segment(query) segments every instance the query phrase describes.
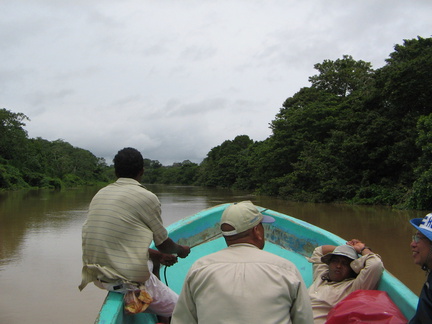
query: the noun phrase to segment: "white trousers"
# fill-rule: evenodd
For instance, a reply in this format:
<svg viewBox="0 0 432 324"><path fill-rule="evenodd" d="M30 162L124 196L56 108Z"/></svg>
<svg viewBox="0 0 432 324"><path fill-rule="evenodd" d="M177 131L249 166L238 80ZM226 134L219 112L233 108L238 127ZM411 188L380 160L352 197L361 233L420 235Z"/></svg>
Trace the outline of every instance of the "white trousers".
<svg viewBox="0 0 432 324"><path fill-rule="evenodd" d="M166 317L171 317L175 306L178 299L178 295L161 281L152 273L153 267L152 261L148 261L148 265L150 272L150 276L148 280L144 284L146 291L149 293L153 300L147 309L146 312L154 313L155 314ZM136 286L120 283L122 282L114 283L106 283L98 281L95 281L95 285L100 288L121 293L125 293L130 290L136 289Z"/></svg>

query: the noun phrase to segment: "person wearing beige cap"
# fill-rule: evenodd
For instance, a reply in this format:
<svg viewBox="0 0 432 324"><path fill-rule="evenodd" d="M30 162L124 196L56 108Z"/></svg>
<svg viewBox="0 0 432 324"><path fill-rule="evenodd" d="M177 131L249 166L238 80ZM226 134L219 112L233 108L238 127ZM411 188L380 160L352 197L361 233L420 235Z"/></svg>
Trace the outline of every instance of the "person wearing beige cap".
<svg viewBox="0 0 432 324"><path fill-rule="evenodd" d="M271 223L275 221L272 217L262 215L250 201L246 201L228 205L221 218L220 227L228 247L209 255L203 257L195 262L189 270L172 317L172 324L184 324L249 323L308 324L313 323L312 310L306 287L298 270L293 263L274 254L262 250L265 243L263 223Z"/></svg>
<svg viewBox="0 0 432 324"><path fill-rule="evenodd" d="M417 218L409 220L411 224L417 230L416 234L412 236L412 241L410 245L412 252L412 256L415 264L419 265L426 273L427 277L426 281L421 291L417 308L416 313L409 323L411 324L424 323L432 323L432 245L432 212L423 218Z"/></svg>
<svg viewBox="0 0 432 324"><path fill-rule="evenodd" d="M340 301L356 290L361 289L363 290L376 289L384 269L380 256L372 252L372 250L359 240L354 239L341 246L325 245L317 247L308 261L313 264L313 283L308 289L311 300L314 318L314 324L326 323L328 312Z"/></svg>

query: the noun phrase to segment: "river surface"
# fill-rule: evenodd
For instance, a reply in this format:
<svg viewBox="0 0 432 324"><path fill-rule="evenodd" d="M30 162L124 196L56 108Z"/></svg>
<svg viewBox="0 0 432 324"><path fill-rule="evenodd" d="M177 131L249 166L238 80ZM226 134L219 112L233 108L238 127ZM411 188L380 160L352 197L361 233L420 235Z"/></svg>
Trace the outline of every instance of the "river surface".
<svg viewBox="0 0 432 324"><path fill-rule="evenodd" d="M81 280L81 227L85 220L88 204L99 188L90 187L78 189L59 191L38 190L0 193L0 324L14 324L31 323L35 324L56 323L69 324L93 323L106 295L104 291L90 284L80 293L77 287ZM254 196L244 192L193 187L148 185L148 189L157 194L162 204L162 214L165 226L203 209L222 203L249 200L260 206L275 210L303 220L325 229L345 239L357 238L361 240L382 256L386 268L418 295L425 278L424 272L413 264L409 247L411 235L416 231L408 222L410 218L423 217L426 213L422 211L400 211L386 207L331 204L297 203L268 197Z"/></svg>

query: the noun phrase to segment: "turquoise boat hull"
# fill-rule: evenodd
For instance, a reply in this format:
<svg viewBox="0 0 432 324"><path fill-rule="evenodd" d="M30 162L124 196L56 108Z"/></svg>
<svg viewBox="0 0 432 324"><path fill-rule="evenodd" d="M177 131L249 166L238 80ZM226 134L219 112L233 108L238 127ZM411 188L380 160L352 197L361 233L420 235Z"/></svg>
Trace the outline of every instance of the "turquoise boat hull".
<svg viewBox="0 0 432 324"><path fill-rule="evenodd" d="M310 256L315 247L322 245L338 245L345 244L346 240L318 227L290 216L285 215L262 207L257 207L266 215L274 217L276 221L270 225L265 224L266 240L264 250L268 251L288 259L295 263L308 287L312 282L312 267L305 257ZM222 213L229 204L223 204L202 211L168 226L169 236L177 243L190 246L192 248L189 256L171 267L161 269L161 280L167 283L175 292L180 293L184 279L188 270L194 261L203 256L217 251L226 247L225 240L220 236L219 223ZM123 311L122 294L110 292L107 296L95 323L105 324L144 323L157 323L156 317L152 314L145 313L134 315L125 315ZM418 298L415 294L394 276L385 270L378 289L386 291L393 301L400 309L409 320L414 314L417 306Z"/></svg>

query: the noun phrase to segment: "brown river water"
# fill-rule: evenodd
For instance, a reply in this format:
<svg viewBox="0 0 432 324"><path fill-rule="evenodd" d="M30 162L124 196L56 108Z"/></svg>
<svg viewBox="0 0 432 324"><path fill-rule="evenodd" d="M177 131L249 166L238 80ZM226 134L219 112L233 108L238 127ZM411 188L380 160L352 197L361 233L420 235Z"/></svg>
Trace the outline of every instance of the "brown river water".
<svg viewBox="0 0 432 324"><path fill-rule="evenodd" d="M93 323L106 295L104 291L90 284L80 293L77 287L81 279L81 228L86 216L86 210L91 199L98 189L91 187L71 190L57 191L40 190L0 193L0 324L11 324L34 323L32 324L53 323L71 324L82 323ZM162 215L166 226L180 219L217 204L245 200L251 200L257 205L284 213L308 222L325 229L345 239L357 238L361 240L382 256L386 268L411 289L414 293L418 294L425 279L424 272L412 262L409 244L411 235L415 232L408 219L425 216L426 211L402 211L380 206L358 206L335 204L320 204L291 202L269 197L254 196L244 192L193 187L148 185L148 189L157 194L162 204Z"/></svg>

